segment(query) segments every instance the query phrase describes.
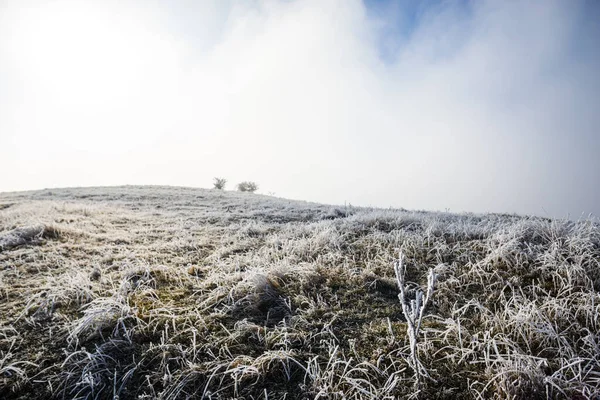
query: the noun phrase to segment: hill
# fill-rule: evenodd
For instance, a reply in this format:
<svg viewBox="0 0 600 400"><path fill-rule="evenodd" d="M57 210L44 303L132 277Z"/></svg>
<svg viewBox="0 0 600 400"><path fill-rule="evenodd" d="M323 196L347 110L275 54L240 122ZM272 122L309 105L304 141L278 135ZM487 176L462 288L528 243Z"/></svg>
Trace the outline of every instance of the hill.
<svg viewBox="0 0 600 400"><path fill-rule="evenodd" d="M330 206L251 194L187 188L127 186L123 187L60 189L0 194L0 399L190 399L385 399L408 398L441 399L562 399L600 399L600 226L597 221L566 221L510 215L466 215Z"/></svg>

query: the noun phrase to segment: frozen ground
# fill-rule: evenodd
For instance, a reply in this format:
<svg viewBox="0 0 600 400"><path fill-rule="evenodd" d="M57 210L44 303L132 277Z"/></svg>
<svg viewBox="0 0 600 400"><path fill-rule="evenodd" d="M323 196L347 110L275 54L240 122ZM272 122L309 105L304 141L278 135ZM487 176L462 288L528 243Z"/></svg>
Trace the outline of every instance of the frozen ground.
<svg viewBox="0 0 600 400"><path fill-rule="evenodd" d="M62 189L0 194L0 399L188 399L394 399L398 398L599 399L600 393L600 227L597 221L564 221L506 215L469 215L335 207L251 194L187 188L129 187ZM423 367L418 385L393 264L401 249L404 255L406 304L426 285L429 268L438 277L417 337L416 356Z"/></svg>

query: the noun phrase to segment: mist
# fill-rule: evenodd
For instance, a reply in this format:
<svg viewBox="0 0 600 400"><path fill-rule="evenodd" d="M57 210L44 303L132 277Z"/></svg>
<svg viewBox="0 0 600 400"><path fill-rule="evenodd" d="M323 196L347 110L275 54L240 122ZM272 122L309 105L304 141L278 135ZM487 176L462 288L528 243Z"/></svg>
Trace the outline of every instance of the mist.
<svg viewBox="0 0 600 400"><path fill-rule="evenodd" d="M210 187L213 176L228 178L230 188L241 180L256 180L262 193L334 204L477 212L505 212L576 218L583 214L600 215L600 76L600 6L592 1L479 2L451 1L434 2L286 1L143 2L139 1L14 1L0 3L0 192L58 187L133 184L158 184Z"/></svg>

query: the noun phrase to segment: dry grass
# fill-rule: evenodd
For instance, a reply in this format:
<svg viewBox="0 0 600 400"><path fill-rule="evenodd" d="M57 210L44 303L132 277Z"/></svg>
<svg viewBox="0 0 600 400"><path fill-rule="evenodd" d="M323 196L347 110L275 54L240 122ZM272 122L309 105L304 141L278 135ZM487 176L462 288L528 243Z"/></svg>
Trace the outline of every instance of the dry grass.
<svg viewBox="0 0 600 400"><path fill-rule="evenodd" d="M332 207L244 193L165 187L123 187L58 190L0 194L0 399L188 399L390 399L405 398L442 399L600 399L600 227L597 221L564 221L506 215L469 215ZM429 282L435 276L435 291L424 308L410 309ZM393 264L400 249L403 254L401 300Z"/></svg>

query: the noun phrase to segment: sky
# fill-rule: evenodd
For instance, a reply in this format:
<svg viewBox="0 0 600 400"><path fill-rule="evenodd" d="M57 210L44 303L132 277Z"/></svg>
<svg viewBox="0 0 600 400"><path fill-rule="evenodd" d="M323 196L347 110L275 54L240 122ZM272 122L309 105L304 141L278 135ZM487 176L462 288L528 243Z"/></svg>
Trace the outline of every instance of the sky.
<svg viewBox="0 0 600 400"><path fill-rule="evenodd" d="M257 182L261 193L322 203L464 212L499 212L575 218L600 212L600 3L595 0L469 1L252 0L178 1L137 0L0 0L0 192L60 187L147 184L211 187L214 176L228 179L228 190L243 179Z"/></svg>

